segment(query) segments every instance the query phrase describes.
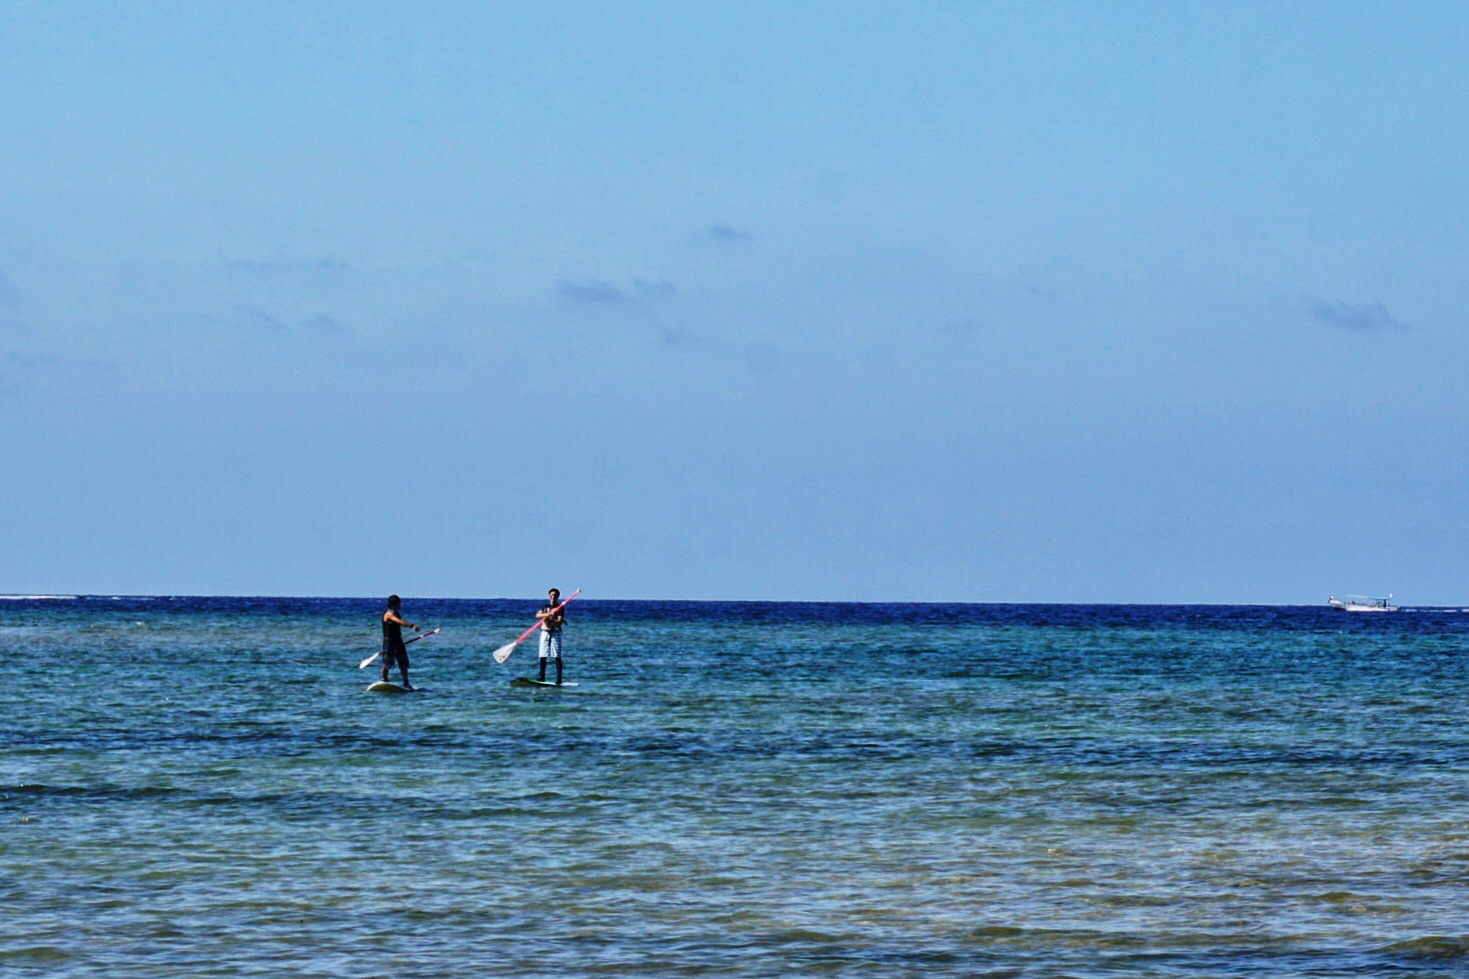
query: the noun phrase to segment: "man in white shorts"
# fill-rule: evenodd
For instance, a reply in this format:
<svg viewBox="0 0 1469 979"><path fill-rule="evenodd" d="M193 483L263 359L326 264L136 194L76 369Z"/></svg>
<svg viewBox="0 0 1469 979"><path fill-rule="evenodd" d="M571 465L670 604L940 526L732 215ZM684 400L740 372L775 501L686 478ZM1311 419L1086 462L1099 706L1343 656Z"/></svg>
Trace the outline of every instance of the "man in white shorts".
<svg viewBox="0 0 1469 979"><path fill-rule="evenodd" d="M539 680L544 682L546 678L547 659L555 660L556 684L561 685L563 676L562 647L562 632L565 616L564 610L557 608L561 603L559 589L551 588L548 593L548 600L537 613L536 618L542 623L539 638Z"/></svg>

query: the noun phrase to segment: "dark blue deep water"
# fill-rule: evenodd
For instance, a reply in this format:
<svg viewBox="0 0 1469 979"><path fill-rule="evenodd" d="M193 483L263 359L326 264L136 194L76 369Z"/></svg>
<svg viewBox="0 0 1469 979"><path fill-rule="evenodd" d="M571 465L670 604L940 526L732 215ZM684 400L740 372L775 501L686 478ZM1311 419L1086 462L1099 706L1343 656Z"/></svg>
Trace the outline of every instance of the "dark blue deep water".
<svg viewBox="0 0 1469 979"><path fill-rule="evenodd" d="M86 598L0 601L0 631L9 681L0 694L0 973L22 976L1035 976L1469 976L1469 614L1444 609L1357 616L1319 608L575 602L567 612L568 690L517 689L508 680L534 673L533 641L500 667L488 655L529 623L537 601L404 600L407 617L445 631L411 648L420 695L369 695L358 662L377 647L377 600Z"/></svg>

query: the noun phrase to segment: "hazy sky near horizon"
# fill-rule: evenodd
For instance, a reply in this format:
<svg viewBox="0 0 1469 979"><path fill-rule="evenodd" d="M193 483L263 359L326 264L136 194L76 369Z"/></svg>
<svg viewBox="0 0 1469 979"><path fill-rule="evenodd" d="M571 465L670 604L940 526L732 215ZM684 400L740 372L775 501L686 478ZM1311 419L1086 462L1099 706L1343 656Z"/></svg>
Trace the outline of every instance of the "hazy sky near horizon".
<svg viewBox="0 0 1469 979"><path fill-rule="evenodd" d="M1412 604L1469 604L1468 290L1469 8L1454 3L546 3L0 3L0 434L8 464L0 475L0 592L533 596L552 584L602 598L1320 603L1329 592L1393 593Z"/></svg>

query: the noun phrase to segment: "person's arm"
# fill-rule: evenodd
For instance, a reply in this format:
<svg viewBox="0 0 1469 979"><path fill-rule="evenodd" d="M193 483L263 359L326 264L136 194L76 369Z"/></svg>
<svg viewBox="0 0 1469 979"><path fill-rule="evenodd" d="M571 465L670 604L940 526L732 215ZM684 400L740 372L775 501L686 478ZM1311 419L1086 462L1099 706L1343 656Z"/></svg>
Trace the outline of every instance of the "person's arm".
<svg viewBox="0 0 1469 979"><path fill-rule="evenodd" d="M385 620L402 626L406 626L412 629L416 632L420 631L418 626L408 622L392 611L388 611L385 615Z"/></svg>

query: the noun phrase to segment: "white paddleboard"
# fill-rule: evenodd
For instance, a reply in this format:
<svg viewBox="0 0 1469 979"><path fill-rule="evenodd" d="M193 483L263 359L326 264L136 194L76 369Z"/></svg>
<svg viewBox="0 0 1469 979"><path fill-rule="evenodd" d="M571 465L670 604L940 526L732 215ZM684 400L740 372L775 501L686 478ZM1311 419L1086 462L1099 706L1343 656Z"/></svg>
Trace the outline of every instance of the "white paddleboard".
<svg viewBox="0 0 1469 979"><path fill-rule="evenodd" d="M367 692L387 694L398 694L422 692L424 688L417 687L409 688L387 681L379 681L373 683L366 688Z"/></svg>

